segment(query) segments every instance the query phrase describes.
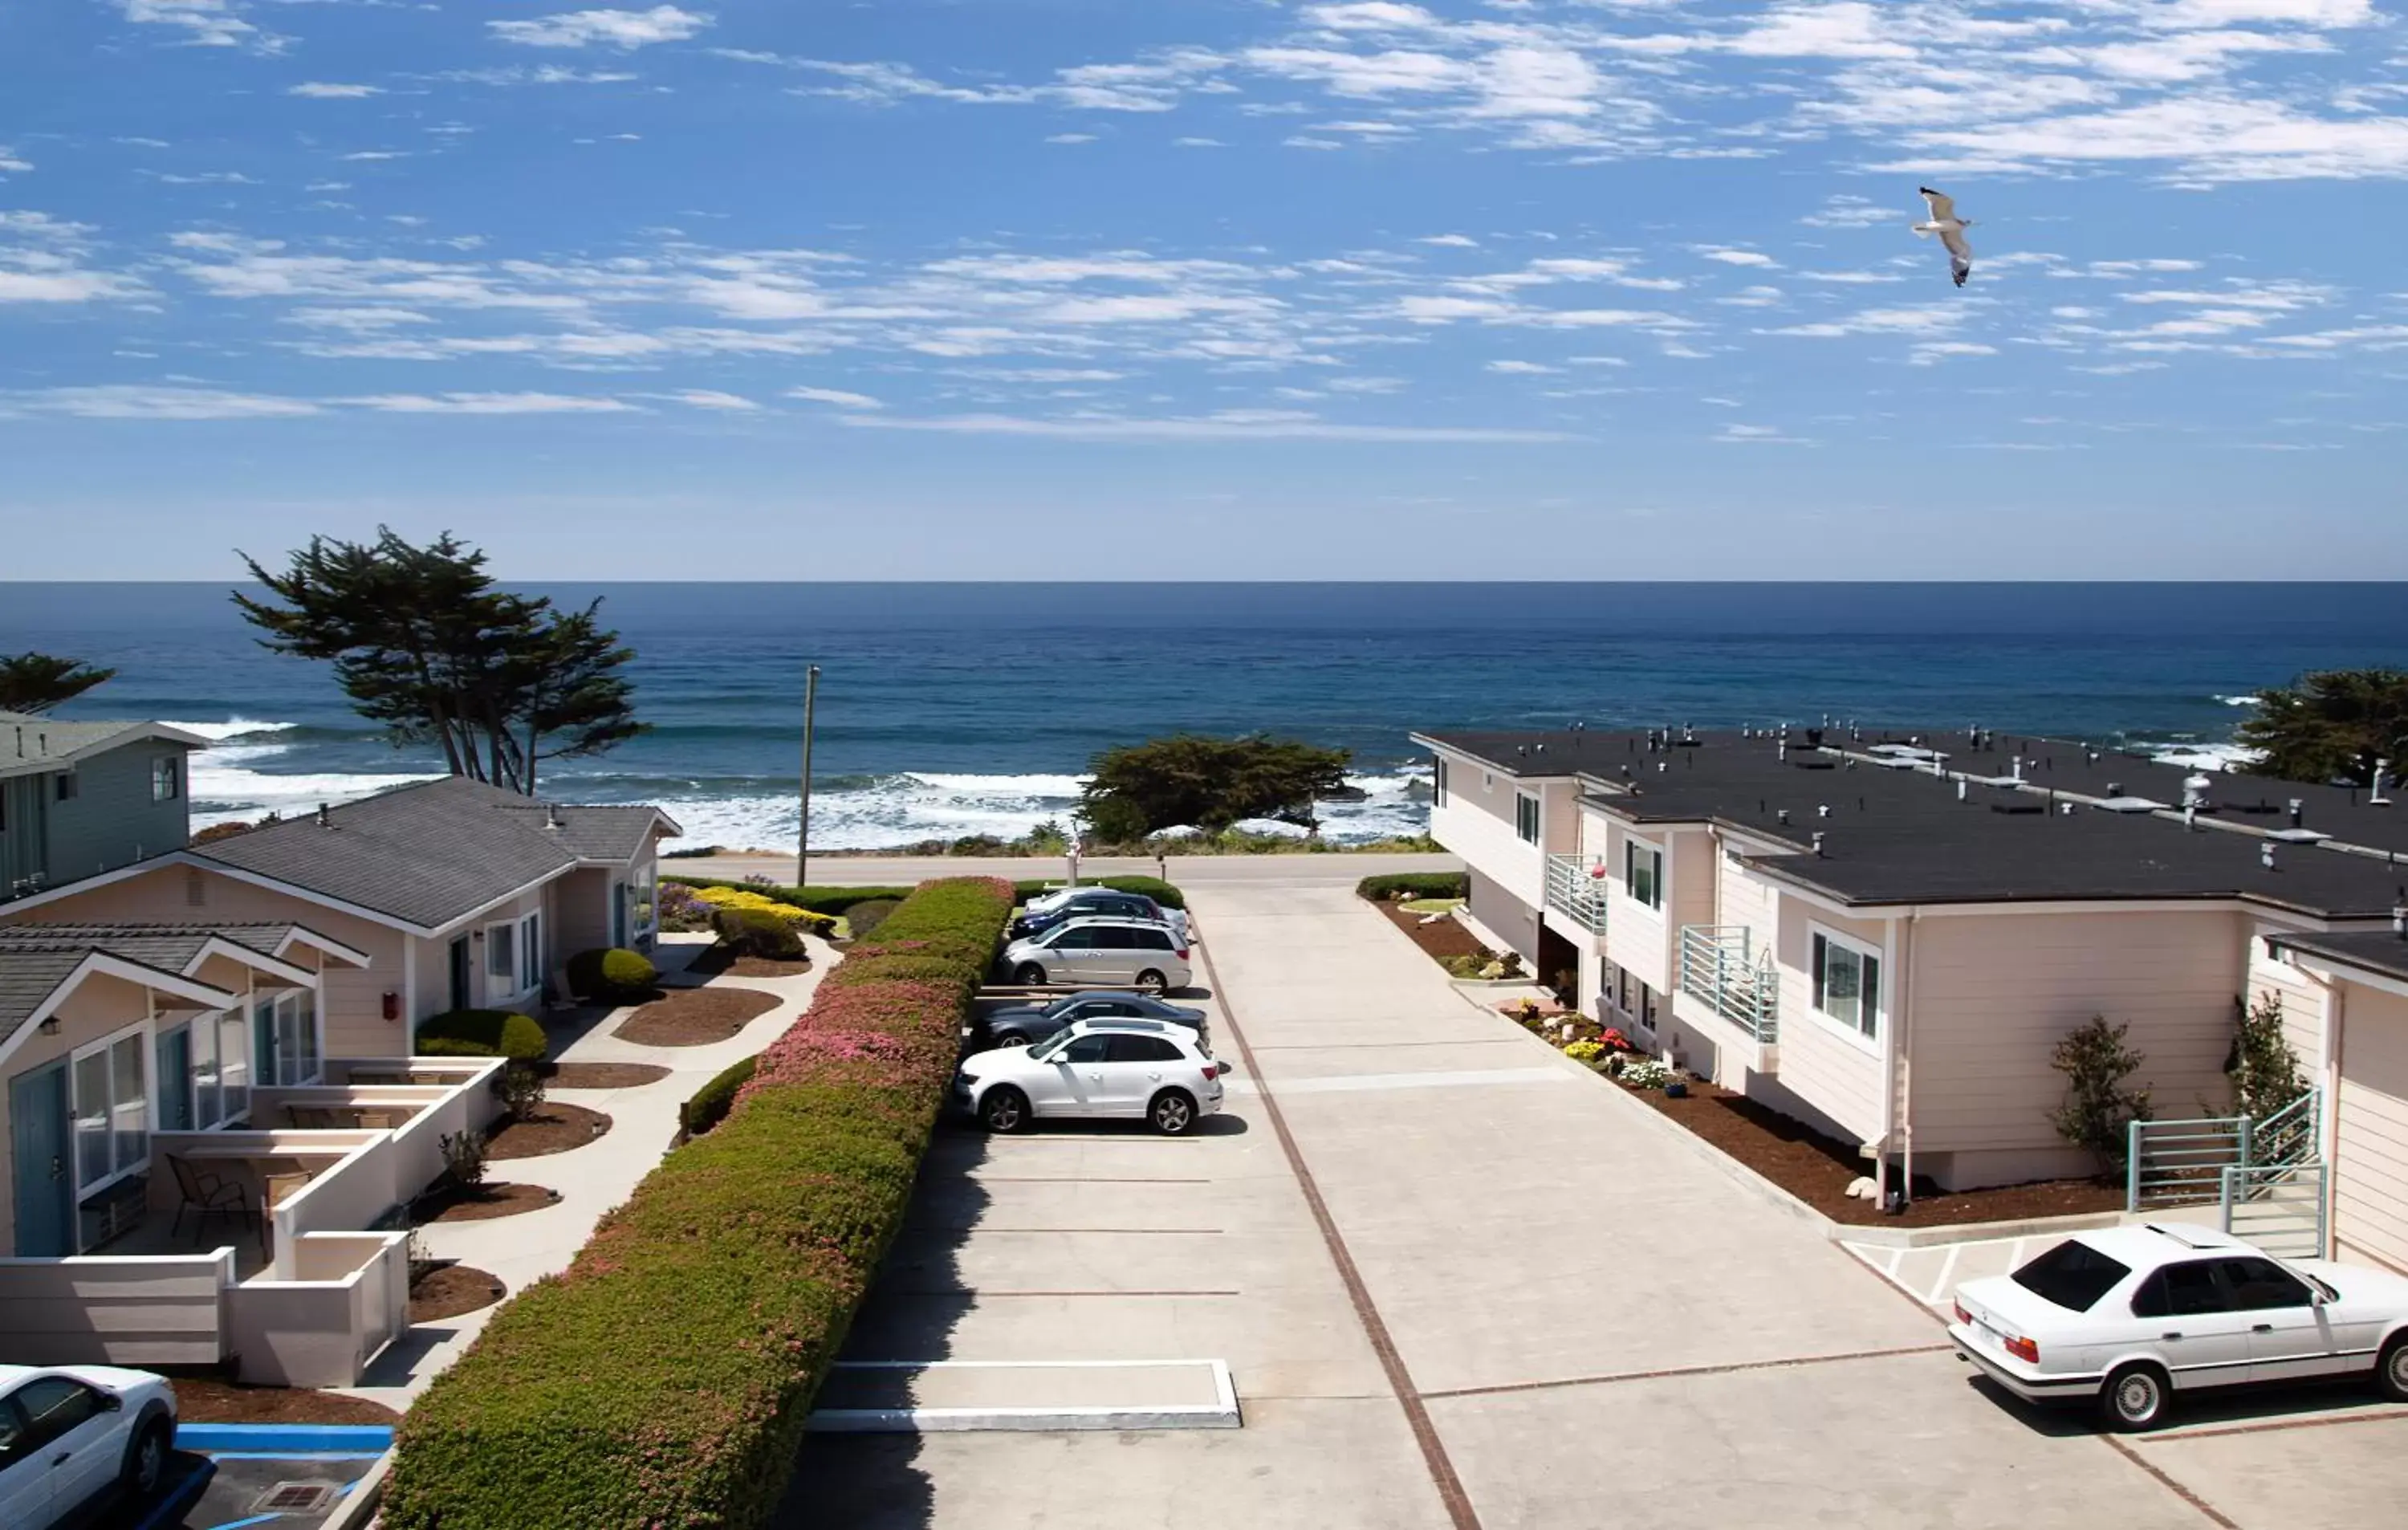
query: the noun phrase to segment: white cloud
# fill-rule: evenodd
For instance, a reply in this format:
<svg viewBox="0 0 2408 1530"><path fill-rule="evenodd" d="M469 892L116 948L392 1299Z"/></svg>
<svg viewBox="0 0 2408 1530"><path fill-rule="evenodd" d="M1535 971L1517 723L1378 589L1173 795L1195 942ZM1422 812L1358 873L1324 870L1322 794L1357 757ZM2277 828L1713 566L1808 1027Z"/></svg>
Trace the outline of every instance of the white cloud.
<svg viewBox="0 0 2408 1530"><path fill-rule="evenodd" d="M32 163L22 158L19 154L7 145L0 145L0 174L31 172L35 167Z"/></svg>
<svg viewBox="0 0 2408 1530"><path fill-rule="evenodd" d="M490 416L502 415L630 412L636 407L615 398L534 393L447 393L438 394L395 393L344 398L337 402L382 412Z"/></svg>
<svg viewBox="0 0 2408 1530"><path fill-rule="evenodd" d="M1724 247L1703 247L1698 251L1704 259L1736 266L1755 268L1773 268L1781 265L1777 260L1759 251Z"/></svg>
<svg viewBox="0 0 2408 1530"><path fill-rule="evenodd" d="M1432 246L1464 248L1479 248L1479 240L1457 232L1440 235L1417 238L1414 242Z"/></svg>
<svg viewBox="0 0 2408 1530"><path fill-rule="evenodd" d="M1221 140L1203 136L1182 136L1172 139L1173 147L1195 148L1224 148L1228 146Z"/></svg>
<svg viewBox="0 0 2408 1530"><path fill-rule="evenodd" d="M1096 135L1082 133L1063 133L1047 136L1043 141L1051 145L1082 145L1098 141Z"/></svg>
<svg viewBox="0 0 2408 1530"><path fill-rule="evenodd" d="M882 402L874 397L857 393L816 387L796 387L786 391L785 396L804 401L827 404L847 411L875 410L884 408Z"/></svg>
<svg viewBox="0 0 2408 1530"><path fill-rule="evenodd" d="M1099 441L1153 441L1304 439L1376 442L1537 443L1577 439L1562 432L1508 428L1351 424L1325 421L1302 411L1227 410L1203 416L1140 418L1109 415L1039 417L980 414L918 418L868 416L848 416L847 423L875 428Z"/></svg>
<svg viewBox="0 0 2408 1530"><path fill-rule="evenodd" d="M693 408L714 411L728 412L758 411L760 406L751 399L726 392L690 389L660 396Z"/></svg>
<svg viewBox="0 0 2408 1530"><path fill-rule="evenodd" d="M115 0L129 23L162 26L179 30L187 45L211 47L246 47L267 52L280 51L289 39L261 30L242 17L234 0Z"/></svg>
<svg viewBox="0 0 2408 1530"><path fill-rule="evenodd" d="M1731 422L1723 425L1714 439L1720 443L1754 445L1812 445L1811 440L1789 434L1780 427Z"/></svg>
<svg viewBox="0 0 2408 1530"><path fill-rule="evenodd" d="M130 279L108 273L77 270L52 271L9 270L0 264L0 305L18 303L69 304L142 295L145 289ZM7 251L0 251L0 263L5 263Z"/></svg>
<svg viewBox="0 0 2408 1530"><path fill-rule="evenodd" d="M1855 194L1834 194L1819 211L1799 218L1799 222L1812 226L1842 228L1861 228L1894 222L1903 225L1914 221L1901 210Z"/></svg>
<svg viewBox="0 0 2408 1530"><path fill-rule="evenodd" d="M287 88L285 94L312 99L353 99L370 97L385 93L381 87L367 84L306 81Z"/></svg>
<svg viewBox="0 0 2408 1530"><path fill-rule="evenodd" d="M1561 369L1555 366L1518 360L1491 360L1484 368L1493 373L1511 375L1551 375L1559 373Z"/></svg>
<svg viewBox="0 0 2408 1530"><path fill-rule="evenodd" d="M594 45L610 46L624 50L690 38L712 23L713 17L662 4L649 10L595 9L563 13L530 21L492 21L485 24L500 39L527 46L550 48L582 48Z"/></svg>
<svg viewBox="0 0 2408 1530"><path fill-rule="evenodd" d="M318 405L307 400L179 386L109 385L57 388L0 396L0 410L63 414L84 419L198 421L282 418L320 413Z"/></svg>

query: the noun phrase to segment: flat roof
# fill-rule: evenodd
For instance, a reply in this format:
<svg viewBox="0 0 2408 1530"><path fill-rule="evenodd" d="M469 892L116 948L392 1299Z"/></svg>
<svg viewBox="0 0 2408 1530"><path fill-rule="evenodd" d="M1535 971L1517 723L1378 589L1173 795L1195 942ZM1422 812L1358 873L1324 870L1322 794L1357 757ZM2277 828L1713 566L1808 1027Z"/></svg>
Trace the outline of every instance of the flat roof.
<svg viewBox="0 0 2408 1530"><path fill-rule="evenodd" d="M1750 864L1847 904L2241 898L2325 920L2377 919L2408 898L2408 811L2354 801L2349 790L2220 773L2207 776L2197 827L2175 819L2195 771L2037 736L1790 728L1786 741L1772 730L1582 730L1576 733L1416 735L1485 763L1513 759L1517 775L1561 774L1560 757L1584 784L1583 805L1636 825L1710 822L1772 847ZM2301 799L2300 824L2373 854L2268 839L2265 833L2291 829L2290 799ZM1515 752L1507 740L1527 740L1528 753ZM1812 854L1815 833L1824 835L1823 854Z"/></svg>
<svg viewBox="0 0 2408 1530"><path fill-rule="evenodd" d="M2386 926L2382 928L2280 937L2277 944L2337 963L2408 981L2408 937Z"/></svg>

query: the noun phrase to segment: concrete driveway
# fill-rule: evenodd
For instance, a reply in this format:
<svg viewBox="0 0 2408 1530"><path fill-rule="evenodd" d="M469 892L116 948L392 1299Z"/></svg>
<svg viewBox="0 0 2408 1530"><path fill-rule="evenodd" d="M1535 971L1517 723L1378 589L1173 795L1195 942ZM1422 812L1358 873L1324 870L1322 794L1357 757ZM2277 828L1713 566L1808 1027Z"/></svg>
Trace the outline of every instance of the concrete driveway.
<svg viewBox="0 0 2408 1530"><path fill-rule="evenodd" d="M2307 1403L2269 1429L2214 1420L2135 1444L2010 1405L1968 1378L1932 1312L1827 1240L1820 1227L1745 1184L1643 1107L1469 1002L1344 883L1301 879L1193 884L1219 1051L1240 1064L1231 1134L1178 1145L1097 1134L948 1143L931 1167L916 1231L856 1335L854 1350L938 1349L958 1355L1212 1353L1229 1360L1246 1426L1228 1433L819 1438L806 1451L793 1525L1163 1525L1202 1518L1251 1526L1913 1526L2315 1530L2380 1523L2400 1484L2398 1424ZM1168 1237L1136 1230L1176 1222L1192 1228Z"/></svg>

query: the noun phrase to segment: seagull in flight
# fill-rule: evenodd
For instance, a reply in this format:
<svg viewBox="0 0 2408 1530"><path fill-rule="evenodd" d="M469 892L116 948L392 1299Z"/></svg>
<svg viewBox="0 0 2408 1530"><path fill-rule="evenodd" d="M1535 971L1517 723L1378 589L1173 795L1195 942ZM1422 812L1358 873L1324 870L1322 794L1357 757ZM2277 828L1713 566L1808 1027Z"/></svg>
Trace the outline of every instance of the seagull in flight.
<svg viewBox="0 0 2408 1530"><path fill-rule="evenodd" d="M1957 288L1965 287L1971 272L1972 251L1962 232L1973 222L1956 217L1953 197L1927 186L1917 189L1928 203L1929 220L1911 225L1914 233L1926 237L1936 233L1949 253L1952 279Z"/></svg>

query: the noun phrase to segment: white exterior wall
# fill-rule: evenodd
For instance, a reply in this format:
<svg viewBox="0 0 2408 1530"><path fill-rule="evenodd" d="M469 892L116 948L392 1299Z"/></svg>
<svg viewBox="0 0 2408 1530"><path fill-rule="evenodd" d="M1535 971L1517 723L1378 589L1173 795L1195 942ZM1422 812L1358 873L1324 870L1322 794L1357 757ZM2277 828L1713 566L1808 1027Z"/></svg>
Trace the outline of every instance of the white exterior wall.
<svg viewBox="0 0 2408 1530"><path fill-rule="evenodd" d="M1609 958L1659 993L1669 994L1672 985L1668 926L1674 906L1675 890L1670 880L1676 869L1669 831L1640 832L1610 820L1606 856L1607 884L1612 894L1607 921L1606 950ZM1663 908L1652 908L1629 895L1626 845L1634 841L1664 851L1663 866L1667 879Z"/></svg>
<svg viewBox="0 0 2408 1530"><path fill-rule="evenodd" d="M1430 835L1512 898L1529 908L1539 908L1543 896L1544 853L1541 845L1526 844L1517 836L1515 814L1516 781L1513 778L1455 756L1447 756L1447 801L1432 806ZM1577 818L1567 789L1562 810L1555 815L1563 823L1563 849L1568 852L1577 841ZM1542 814L1547 807L1544 782L1532 782L1526 788L1541 797ZM1545 841L1545 820L1542 816L1542 845Z"/></svg>
<svg viewBox="0 0 2408 1530"><path fill-rule="evenodd" d="M1815 1011L1810 967L1813 924L1851 937L1878 951L1885 948L1885 922L1835 914L1786 893L1779 893L1774 948L1779 966L1779 1010L1780 1083L1801 1102L1861 1142L1873 1142L1881 1136L1884 1061L1880 1037L1868 1038ZM1894 1022L1893 992L1882 995L1884 1028ZM1894 976L1885 963L1883 988L1894 991Z"/></svg>
<svg viewBox="0 0 2408 1530"><path fill-rule="evenodd" d="M1914 924L1911 986L1912 1103L1917 1166L1952 1189L2096 1171L2090 1156L2063 1143L2048 1118L2064 1097L2065 1080L2050 1064L2057 1041L2098 1015L2129 1026L2126 1042L2146 1058L2134 1080L2152 1091L2158 1115L2172 1118L2222 1114L2230 1098L2222 1068L2230 1044L2250 924L2231 911L2122 911L2103 907L2080 913L1928 915ZM1784 1016L1784 1076L1793 1086L1791 1028ZM1884 980L1896 992L1896 972Z"/></svg>
<svg viewBox="0 0 2408 1530"><path fill-rule="evenodd" d="M2332 1234L2336 1257L2381 1264L2408 1274L2408 995L2350 982L2344 992L2335 1108L2335 1145L2332 1163Z"/></svg>

